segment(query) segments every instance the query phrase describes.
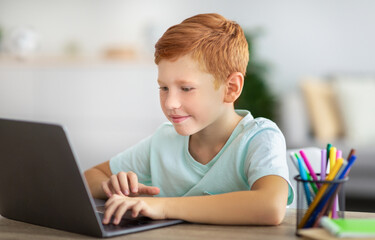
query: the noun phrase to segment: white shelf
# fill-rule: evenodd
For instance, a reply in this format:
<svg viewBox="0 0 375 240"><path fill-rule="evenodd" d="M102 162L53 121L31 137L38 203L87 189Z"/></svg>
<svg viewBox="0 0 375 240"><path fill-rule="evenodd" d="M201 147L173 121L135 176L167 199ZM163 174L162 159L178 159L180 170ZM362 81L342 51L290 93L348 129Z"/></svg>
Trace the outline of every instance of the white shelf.
<svg viewBox="0 0 375 240"><path fill-rule="evenodd" d="M83 68L92 67L109 67L113 68L122 67L120 68L127 67L156 67L151 57L141 57L134 59L111 59L96 57L74 57L52 56L36 57L24 59L18 59L14 57L3 55L0 54L0 68L52 68L61 67L65 68L74 67L79 67Z"/></svg>

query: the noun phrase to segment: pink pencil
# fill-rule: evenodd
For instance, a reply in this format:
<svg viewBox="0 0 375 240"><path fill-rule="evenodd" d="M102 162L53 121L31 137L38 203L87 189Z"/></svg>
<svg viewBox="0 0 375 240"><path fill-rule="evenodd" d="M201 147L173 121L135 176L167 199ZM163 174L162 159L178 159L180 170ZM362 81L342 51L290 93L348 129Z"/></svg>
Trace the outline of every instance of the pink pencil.
<svg viewBox="0 0 375 240"><path fill-rule="evenodd" d="M303 150L300 150L299 152L303 159L306 165L306 166L308 169L314 181L318 181L317 175L315 173ZM317 187L320 188L321 184L316 182Z"/></svg>
<svg viewBox="0 0 375 240"><path fill-rule="evenodd" d="M336 153L336 159L341 158L342 158L342 151L338 149Z"/></svg>

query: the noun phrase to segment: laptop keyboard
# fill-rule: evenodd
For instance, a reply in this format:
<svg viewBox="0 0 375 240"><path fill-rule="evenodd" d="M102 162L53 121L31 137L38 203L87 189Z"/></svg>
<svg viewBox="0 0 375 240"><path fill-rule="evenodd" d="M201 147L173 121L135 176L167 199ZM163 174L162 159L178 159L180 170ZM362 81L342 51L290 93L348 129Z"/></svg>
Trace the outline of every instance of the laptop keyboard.
<svg viewBox="0 0 375 240"><path fill-rule="evenodd" d="M108 230L114 230L118 229L131 228L139 226L146 225L153 222L153 220L149 218L145 217L139 217L135 218L122 218L119 224L117 225L116 225L112 223L113 219L111 219L110 223L106 225L104 225L107 231ZM99 213L99 214L102 220L104 216L104 214L103 213Z"/></svg>

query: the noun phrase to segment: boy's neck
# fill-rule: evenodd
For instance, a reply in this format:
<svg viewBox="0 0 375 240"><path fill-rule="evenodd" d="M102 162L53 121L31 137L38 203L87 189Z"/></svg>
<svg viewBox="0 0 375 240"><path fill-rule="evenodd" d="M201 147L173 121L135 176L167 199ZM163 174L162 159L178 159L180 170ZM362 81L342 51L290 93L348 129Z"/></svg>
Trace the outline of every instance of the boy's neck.
<svg viewBox="0 0 375 240"><path fill-rule="evenodd" d="M190 136L189 143L189 151L193 158L197 161L204 165L211 161L220 151L226 143L229 138L236 127L243 117L237 114L234 109L225 114L215 122L209 126L202 130Z"/></svg>

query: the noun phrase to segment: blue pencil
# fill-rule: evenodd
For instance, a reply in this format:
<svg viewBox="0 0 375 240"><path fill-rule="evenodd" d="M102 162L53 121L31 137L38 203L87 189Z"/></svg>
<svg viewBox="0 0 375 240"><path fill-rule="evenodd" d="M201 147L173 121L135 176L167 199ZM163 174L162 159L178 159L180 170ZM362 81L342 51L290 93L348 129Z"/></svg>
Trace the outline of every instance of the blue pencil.
<svg viewBox="0 0 375 240"><path fill-rule="evenodd" d="M302 180L307 180L307 175L305 171L304 172L303 164L301 160L298 156L296 156L298 163L300 175ZM310 205L312 201L310 191L308 187L308 186L307 182L303 182L305 192L306 196L306 198L308 206Z"/></svg>
<svg viewBox="0 0 375 240"><path fill-rule="evenodd" d="M302 164L303 171L305 172L306 180L307 180L311 181L309 183L310 185L309 190L311 189L310 194L311 194L310 198L313 199L318 191L318 189L315 183L312 181L313 179L309 172L306 168L303 161L301 159L298 155L297 153L294 153L295 158L298 160L297 162L300 160Z"/></svg>

